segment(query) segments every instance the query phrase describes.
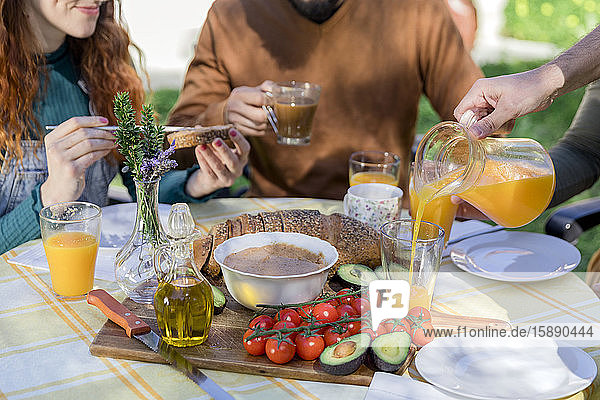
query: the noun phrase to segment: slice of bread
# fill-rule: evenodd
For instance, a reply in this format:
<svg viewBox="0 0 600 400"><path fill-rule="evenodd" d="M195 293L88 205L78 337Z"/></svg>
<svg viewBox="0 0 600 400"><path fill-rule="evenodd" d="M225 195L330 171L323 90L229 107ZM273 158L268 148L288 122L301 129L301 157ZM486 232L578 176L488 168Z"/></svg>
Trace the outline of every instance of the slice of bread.
<svg viewBox="0 0 600 400"><path fill-rule="evenodd" d="M223 140L230 140L229 134L229 130L233 128L233 125L229 124L230 125L224 125L205 127L190 127L167 135L168 144L175 142L175 149L179 149L189 147L194 147L201 144L208 144L219 137Z"/></svg>

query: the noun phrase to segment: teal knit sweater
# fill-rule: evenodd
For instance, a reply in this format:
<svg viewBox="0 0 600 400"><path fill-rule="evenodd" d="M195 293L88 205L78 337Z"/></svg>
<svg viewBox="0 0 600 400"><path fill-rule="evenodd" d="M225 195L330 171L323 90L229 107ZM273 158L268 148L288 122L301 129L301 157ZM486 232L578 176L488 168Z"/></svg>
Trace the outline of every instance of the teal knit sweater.
<svg viewBox="0 0 600 400"><path fill-rule="evenodd" d="M66 42L54 52L46 55L46 73L47 81L44 90L40 93L41 100L36 104L34 112L40 127L48 125L57 125L74 116L90 116L89 97L78 84L80 75L68 50ZM39 184L26 199L10 212L0 217L0 255L5 252L27 241L40 237L39 215L42 205ZM185 183L189 176L199 167L195 166L187 170L170 171L163 176L159 190L159 201L165 203L185 202L190 203L207 201L213 194L200 198L192 198L184 192ZM130 176L123 176L123 181L135 200L135 186Z"/></svg>

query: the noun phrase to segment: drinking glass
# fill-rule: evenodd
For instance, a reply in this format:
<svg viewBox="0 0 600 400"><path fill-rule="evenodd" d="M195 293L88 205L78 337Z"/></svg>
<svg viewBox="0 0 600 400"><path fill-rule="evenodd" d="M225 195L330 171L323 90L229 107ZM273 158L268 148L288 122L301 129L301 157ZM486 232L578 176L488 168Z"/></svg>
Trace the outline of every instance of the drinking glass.
<svg viewBox="0 0 600 400"><path fill-rule="evenodd" d="M394 220L383 225L380 230L381 238L380 242L382 258L382 266L386 279L405 280L409 282L411 289L409 309L418 306L429 309L431 305L435 284L441 261L444 242L444 230L438 225L428 222L420 222L418 236L414 242L414 257L411 274L411 258L415 220L407 219Z"/></svg>
<svg viewBox="0 0 600 400"><path fill-rule="evenodd" d="M378 151L359 151L354 153L350 156L349 163L349 175L350 187L362 183L380 183L389 184L398 187L400 170L400 157L390 152Z"/></svg>
<svg viewBox="0 0 600 400"><path fill-rule="evenodd" d="M98 206L85 202L65 202L51 205L43 208L40 212L40 223L42 240L50 270L52 289L57 296L66 299L74 299L83 298L93 287L96 258L100 238L101 220L102 211Z"/></svg>
<svg viewBox="0 0 600 400"><path fill-rule="evenodd" d="M319 100L321 89L319 85L307 82L288 81L274 84L272 90L266 93L267 97L270 98L270 104L263 106L263 108L271 125L277 136L277 143L288 145L305 145L309 144L312 131L312 124Z"/></svg>

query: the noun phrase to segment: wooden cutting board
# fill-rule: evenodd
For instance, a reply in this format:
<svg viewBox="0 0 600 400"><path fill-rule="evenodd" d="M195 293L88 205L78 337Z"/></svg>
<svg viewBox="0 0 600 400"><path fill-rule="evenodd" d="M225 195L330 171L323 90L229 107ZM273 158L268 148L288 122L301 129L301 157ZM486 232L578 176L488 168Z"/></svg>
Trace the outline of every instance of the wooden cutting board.
<svg viewBox="0 0 600 400"><path fill-rule="evenodd" d="M289 363L280 366L269 361L266 356L250 356L242 346L242 337L252 316L253 312L241 306L230 297L225 289L221 288L228 298L227 307L222 314L214 316L208 340L202 345L180 349L180 353L195 365L201 368L256 375L260 375L294 379L368 386L375 371L363 364L355 373L345 376L336 376L325 373L321 370L318 362L304 361L296 357ZM90 353L95 356L134 360L159 363L165 363L164 359L136 339L127 337L124 330L108 319L90 346ZM437 312L432 312L433 323L435 327L449 327L464 326L476 328L509 326L505 321L480 318L454 316ZM137 304L128 298L122 303L152 327L154 332L158 333L153 306ZM406 361L398 374L403 374L414 358L416 352L412 348Z"/></svg>

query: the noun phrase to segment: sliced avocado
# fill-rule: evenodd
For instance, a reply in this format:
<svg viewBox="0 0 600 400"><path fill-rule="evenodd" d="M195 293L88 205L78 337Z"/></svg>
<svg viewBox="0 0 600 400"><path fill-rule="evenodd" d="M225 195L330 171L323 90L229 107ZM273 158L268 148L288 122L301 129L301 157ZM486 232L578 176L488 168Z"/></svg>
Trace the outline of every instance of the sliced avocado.
<svg viewBox="0 0 600 400"><path fill-rule="evenodd" d="M410 335L406 332L392 332L390 333L377 336L373 341L370 351L370 356L372 357L373 365L379 370L387 372L395 372L402 366L409 352L411 341Z"/></svg>
<svg viewBox="0 0 600 400"><path fill-rule="evenodd" d="M217 315L223 312L224 309L226 304L226 298L222 291L220 289L213 285L211 285L213 296L214 311L214 315Z"/></svg>
<svg viewBox="0 0 600 400"><path fill-rule="evenodd" d="M325 348L319 358L320 364L324 371L330 374L337 375L347 375L356 371L363 362L372 339L365 333L360 333L344 339L337 343Z"/></svg>
<svg viewBox="0 0 600 400"><path fill-rule="evenodd" d="M337 275L337 280L345 287L349 287L357 290L364 286L368 286L370 282L379 279L375 272L368 267L362 264L343 264L338 268Z"/></svg>

